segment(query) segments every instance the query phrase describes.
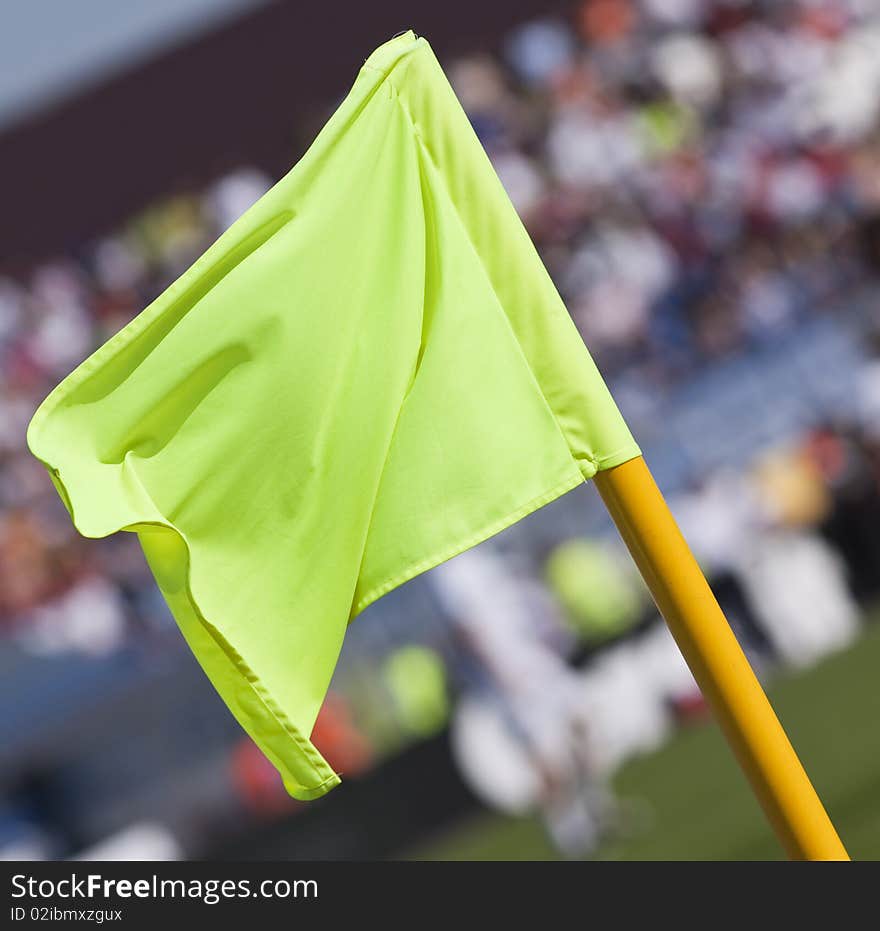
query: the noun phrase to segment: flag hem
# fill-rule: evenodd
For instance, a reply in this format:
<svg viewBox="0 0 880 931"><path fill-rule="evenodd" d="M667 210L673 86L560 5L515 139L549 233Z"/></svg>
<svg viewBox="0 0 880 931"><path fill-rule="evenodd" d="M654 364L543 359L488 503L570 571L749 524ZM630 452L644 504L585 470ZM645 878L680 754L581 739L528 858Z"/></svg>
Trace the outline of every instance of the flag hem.
<svg viewBox="0 0 880 931"><path fill-rule="evenodd" d="M616 467L643 455L639 447L633 439L632 443L619 449L615 452L606 454L598 457L594 457L592 461L595 467L593 473L585 477L592 478L598 472L607 470Z"/></svg>
<svg viewBox="0 0 880 931"><path fill-rule="evenodd" d="M375 586L357 601L350 616L351 622L370 605L386 594L414 578L491 538L520 520L571 490L587 480L572 459L576 471L543 493L535 497L509 513L485 526L465 539L409 566L391 578Z"/></svg>
<svg viewBox="0 0 880 931"><path fill-rule="evenodd" d="M47 470L78 532L85 537L95 539L103 538L121 531L137 532L138 527L152 527L173 532L182 543L185 551L184 591L187 603L201 629L225 657L239 680L246 685L257 701L257 715L238 695L210 671L219 672L212 663L207 667L202 661L201 651L191 648L209 681L237 720L275 763L288 793L298 800L307 801L324 795L342 781L314 745L278 706L258 675L218 628L205 617L193 588L192 553L187 536L169 521L146 518L122 525L112 522L113 526L88 533L78 521L74 495L61 475L61 471L35 450L36 440L30 450ZM273 733L273 727L252 726L263 715L279 729L286 739L281 741L270 740L264 735ZM321 780L317 784L305 785L302 776L306 772ZM185 625L178 619L178 626L188 643L190 638Z"/></svg>

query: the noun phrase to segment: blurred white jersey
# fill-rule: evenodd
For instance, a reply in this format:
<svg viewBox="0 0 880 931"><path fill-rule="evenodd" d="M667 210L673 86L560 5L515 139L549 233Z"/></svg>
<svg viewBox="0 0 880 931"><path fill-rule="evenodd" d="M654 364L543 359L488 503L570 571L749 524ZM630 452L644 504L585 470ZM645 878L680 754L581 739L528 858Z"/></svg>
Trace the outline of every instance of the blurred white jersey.
<svg viewBox="0 0 880 931"><path fill-rule="evenodd" d="M743 576L743 582L756 607L756 611L773 645L786 661L797 666L807 666L832 651L846 647L857 637L859 622L858 608L849 592L841 559L824 541L816 536L789 531L776 531L759 534L753 542Z"/></svg>
<svg viewBox="0 0 880 931"><path fill-rule="evenodd" d="M431 571L429 577L444 610L467 635L481 657L487 659L497 684L510 696L565 688L567 679L574 678L564 660L549 644L548 628L555 626L553 617L541 616L545 609L549 615L553 610L552 602L542 601L541 610L535 610L537 601L531 583L510 572L501 558L487 548L470 549Z"/></svg>

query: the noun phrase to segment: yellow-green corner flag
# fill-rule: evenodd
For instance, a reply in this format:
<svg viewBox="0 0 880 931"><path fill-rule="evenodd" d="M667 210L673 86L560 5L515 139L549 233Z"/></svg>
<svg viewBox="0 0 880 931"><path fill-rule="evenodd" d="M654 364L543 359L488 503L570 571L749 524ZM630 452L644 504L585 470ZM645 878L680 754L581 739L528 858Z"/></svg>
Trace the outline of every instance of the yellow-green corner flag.
<svg viewBox="0 0 880 931"><path fill-rule="evenodd" d="M28 427L29 448L46 465L81 534L99 538L123 529L137 532L157 581L195 655L236 717L280 771L289 792L300 799L320 796L340 780L308 739L350 620L382 594L499 531L593 475L640 454L427 42L409 32L381 46L365 63L350 93L299 163L148 308L77 368L44 401Z"/></svg>

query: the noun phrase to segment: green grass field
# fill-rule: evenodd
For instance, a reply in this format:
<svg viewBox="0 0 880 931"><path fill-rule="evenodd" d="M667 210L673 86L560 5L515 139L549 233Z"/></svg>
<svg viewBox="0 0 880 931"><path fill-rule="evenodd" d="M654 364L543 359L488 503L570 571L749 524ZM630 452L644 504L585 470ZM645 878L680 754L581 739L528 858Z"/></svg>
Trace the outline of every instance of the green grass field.
<svg viewBox="0 0 880 931"><path fill-rule="evenodd" d="M619 797L636 802L638 828L627 838L600 851L599 859L644 860L755 860L782 859L782 853L716 725L709 723L683 730L657 753L633 761L622 769L615 781ZM880 620L876 617L854 648L829 658L809 671L776 677L768 691L774 706L853 859L880 859ZM483 815L460 826L409 854L415 859L514 860L539 860L555 858L538 821Z"/></svg>

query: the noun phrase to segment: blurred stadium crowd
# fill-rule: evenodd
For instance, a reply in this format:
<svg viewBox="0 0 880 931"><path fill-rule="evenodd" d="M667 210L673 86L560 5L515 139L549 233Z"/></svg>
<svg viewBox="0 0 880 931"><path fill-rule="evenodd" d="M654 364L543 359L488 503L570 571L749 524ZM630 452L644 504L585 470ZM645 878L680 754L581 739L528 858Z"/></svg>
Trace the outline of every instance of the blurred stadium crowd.
<svg viewBox="0 0 880 931"><path fill-rule="evenodd" d="M696 440L708 446L723 432L735 455L695 456L667 473L675 510L757 668L809 663L856 637L862 610L880 591L880 319L870 303L880 269L880 14L873 0L592 0L572 6L569 17L532 21L509 34L497 50L446 62L450 79L597 362L638 430L641 417L648 439L695 401L711 408L714 372L728 371L732 382L758 379L802 355L807 363L793 377L847 387L839 404L818 403L784 422L771 411L786 400L757 390L743 421L720 422ZM143 670L184 649L131 534L99 542L79 540L43 469L25 452L25 428L36 405L60 379L170 284L272 181L246 166L207 188L159 202L101 240L17 276L0 277L0 627L4 668L34 656L41 664L24 693L4 700L25 703L75 654L106 659L138 646ZM687 717L700 702L608 528L579 497L573 521L540 514L500 545L512 589L526 581L552 596L534 611L552 620L554 649L592 683L607 767L662 739L673 719ZM373 609L354 626L315 739L334 764L354 776L403 746L447 726L450 693L468 690L459 630L425 585ZM61 825L57 798L97 796L101 790L57 767L50 747L35 747L30 733L9 733L0 796L0 849L40 856L68 855L136 817L124 802L89 825ZM184 738L207 758L220 760L228 781L213 797L220 806L235 797L246 819L290 813L273 773L234 727L201 723ZM102 686L85 682L64 701L100 702ZM475 768L467 758L479 723L456 738L466 772ZM156 726L168 733L188 723L170 712ZM197 851L204 836L196 825L186 842ZM815 341L846 351L810 354ZM677 458L658 446L659 470ZM208 716L227 714L212 697ZM479 795L482 775L469 772Z"/></svg>

